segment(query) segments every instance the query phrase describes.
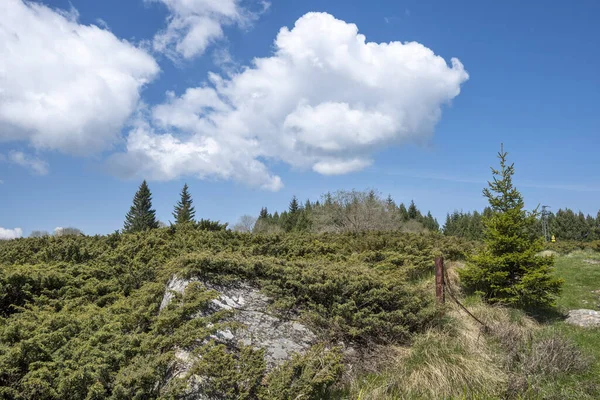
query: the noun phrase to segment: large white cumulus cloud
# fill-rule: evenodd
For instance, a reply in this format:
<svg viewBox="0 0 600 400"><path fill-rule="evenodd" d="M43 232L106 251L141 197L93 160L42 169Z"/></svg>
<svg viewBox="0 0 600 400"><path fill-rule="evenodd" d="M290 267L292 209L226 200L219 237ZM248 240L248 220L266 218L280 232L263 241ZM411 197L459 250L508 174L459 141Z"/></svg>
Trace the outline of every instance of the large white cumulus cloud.
<svg viewBox="0 0 600 400"><path fill-rule="evenodd" d="M457 96L468 75L459 60L453 58L450 64L419 43L369 43L355 25L336 19L327 13L308 13L298 20L293 29L282 28L276 38L274 54L270 57L255 59L253 65L227 78L210 74L210 85L189 89L179 96L169 92L165 103L152 108L148 119L139 123L129 136L126 152L115 156L112 160L124 171L162 179L169 179L183 174L236 180L274 190L282 187L281 179L270 172L267 165L272 162L283 162L297 168L311 169L322 174L340 174L359 170L370 164L372 155L379 149L409 141L421 141L430 137L441 115L441 107Z"/></svg>
<svg viewBox="0 0 600 400"><path fill-rule="evenodd" d="M127 42L116 38L111 32L95 27L78 24L76 12L66 13L53 10L41 4L19 0L1 0L0 5L0 141L28 141L38 149L53 149L73 154L88 154L109 148L116 140L125 121L137 107L141 88L158 74L160 68L150 55Z"/></svg>

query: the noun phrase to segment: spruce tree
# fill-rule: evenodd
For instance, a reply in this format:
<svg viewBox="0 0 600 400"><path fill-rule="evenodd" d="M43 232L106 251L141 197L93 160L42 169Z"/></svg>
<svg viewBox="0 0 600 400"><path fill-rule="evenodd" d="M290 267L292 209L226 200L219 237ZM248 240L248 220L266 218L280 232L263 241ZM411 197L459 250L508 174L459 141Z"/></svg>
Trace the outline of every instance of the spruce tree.
<svg viewBox="0 0 600 400"><path fill-rule="evenodd" d="M419 212L413 200L412 199L408 209L408 218L411 219L416 219L418 218L420 213Z"/></svg>
<svg viewBox="0 0 600 400"><path fill-rule="evenodd" d="M180 195L181 196L180 200L177 204L174 209L173 216L177 225L180 225L194 222L195 213L195 209L192 205L193 201L188 191L188 185L185 183Z"/></svg>
<svg viewBox="0 0 600 400"><path fill-rule="evenodd" d="M269 216L268 209L266 207L262 207L260 212L259 215L259 220L264 220L268 218Z"/></svg>
<svg viewBox="0 0 600 400"><path fill-rule="evenodd" d="M310 201L311 200L307 199L304 206L304 210L307 211L311 211L313 207L313 206Z"/></svg>
<svg viewBox="0 0 600 400"><path fill-rule="evenodd" d="M298 202L296 196L293 196L292 200L291 200L289 205L287 218L284 219L283 223L283 227L286 232L291 232L289 231L295 230L301 210Z"/></svg>
<svg viewBox="0 0 600 400"><path fill-rule="evenodd" d="M292 200L290 201L289 208L288 210L290 214L292 214L296 213L299 209L300 208L296 196L293 196Z"/></svg>
<svg viewBox="0 0 600 400"><path fill-rule="evenodd" d="M399 207L399 211L400 217L403 222L405 222L409 220L409 215L405 205L402 202Z"/></svg>
<svg viewBox="0 0 600 400"><path fill-rule="evenodd" d="M395 210L396 209L396 205L391 195L388 195L387 199L386 200L386 204L389 211Z"/></svg>
<svg viewBox="0 0 600 400"><path fill-rule="evenodd" d="M156 219L155 212L152 208L152 202L151 193L145 179L140 186L134 197L132 206L126 216L126 219L124 225L124 231L129 233L132 232L138 232L158 228L158 222Z"/></svg>
<svg viewBox="0 0 600 400"><path fill-rule="evenodd" d="M467 289L481 295L488 302L527 308L538 306L552 306L561 289L562 281L552 276L554 257L544 257L535 255L543 249L543 240L540 236L536 239L531 237L530 228L537 218L537 209L531 213L525 212L523 199L520 193L513 185L514 164L508 165L506 159L508 154L502 150L497 154L500 161L500 170L492 169L493 181L488 182L489 187L482 191L489 202L492 210L491 216L483 216L485 249L469 259L467 267L459 271L461 280Z"/></svg>
<svg viewBox="0 0 600 400"><path fill-rule="evenodd" d="M302 232L309 232L312 224L311 221L306 212L301 212L298 217L296 225L294 229L295 231Z"/></svg>
<svg viewBox="0 0 600 400"><path fill-rule="evenodd" d="M439 224L436 219L432 216L431 212L429 211L427 215L423 220L423 224L428 230L435 231L435 232L439 231Z"/></svg>

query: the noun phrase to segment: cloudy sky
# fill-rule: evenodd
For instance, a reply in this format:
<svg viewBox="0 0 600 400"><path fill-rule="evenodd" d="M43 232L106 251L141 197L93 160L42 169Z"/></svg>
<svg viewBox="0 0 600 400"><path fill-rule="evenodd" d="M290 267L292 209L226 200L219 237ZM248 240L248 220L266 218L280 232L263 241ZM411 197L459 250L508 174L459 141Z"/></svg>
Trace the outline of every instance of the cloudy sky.
<svg viewBox="0 0 600 400"><path fill-rule="evenodd" d="M600 4L595 1L512 1L497 2L461 1L237 0L50 0L40 1L0 0L0 237L10 238L62 226L76 226L88 234L118 230L140 180L149 180L159 218L167 222L183 182L188 182L200 217L232 222L244 213L256 214L261 207L284 209L291 196L315 199L326 190L375 188L405 203L412 200L441 219L452 209L480 209L486 204L480 194L502 141L516 165L517 181L531 207L539 203L596 213L600 205L600 112L600 28L596 25Z"/></svg>

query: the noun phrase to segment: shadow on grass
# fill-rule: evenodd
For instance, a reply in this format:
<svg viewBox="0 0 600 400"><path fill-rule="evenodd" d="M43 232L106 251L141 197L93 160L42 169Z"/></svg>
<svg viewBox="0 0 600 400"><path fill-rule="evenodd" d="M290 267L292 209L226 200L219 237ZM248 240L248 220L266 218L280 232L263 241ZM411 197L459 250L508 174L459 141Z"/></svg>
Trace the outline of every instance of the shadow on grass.
<svg viewBox="0 0 600 400"><path fill-rule="evenodd" d="M566 313L555 307L537 307L533 308L527 308L523 310L528 316L532 318L539 323L545 324L557 322L565 320L567 316Z"/></svg>

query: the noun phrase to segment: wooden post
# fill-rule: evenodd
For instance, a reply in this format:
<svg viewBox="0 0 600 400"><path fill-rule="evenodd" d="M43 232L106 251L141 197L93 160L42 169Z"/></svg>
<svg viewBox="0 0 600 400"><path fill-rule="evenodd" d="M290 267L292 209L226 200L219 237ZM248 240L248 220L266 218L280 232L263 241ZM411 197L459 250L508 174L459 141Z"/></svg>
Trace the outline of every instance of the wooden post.
<svg viewBox="0 0 600 400"><path fill-rule="evenodd" d="M444 264L443 257L439 256L441 257L436 257L435 262L435 266L436 288L436 298L438 302L442 304L445 302L444 285Z"/></svg>

